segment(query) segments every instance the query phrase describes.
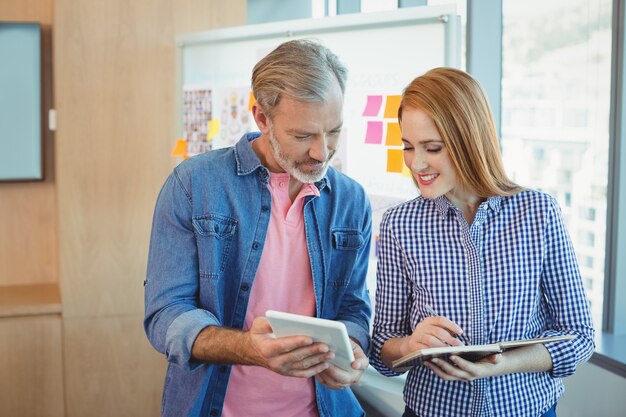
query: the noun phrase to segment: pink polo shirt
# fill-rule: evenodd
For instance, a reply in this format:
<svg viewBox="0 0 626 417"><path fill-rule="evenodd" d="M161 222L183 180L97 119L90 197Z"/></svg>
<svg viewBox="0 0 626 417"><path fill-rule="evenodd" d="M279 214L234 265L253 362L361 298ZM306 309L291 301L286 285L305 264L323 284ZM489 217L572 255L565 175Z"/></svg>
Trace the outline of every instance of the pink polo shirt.
<svg viewBox="0 0 626 417"><path fill-rule="evenodd" d="M244 327L248 330L257 316L265 316L265 312L269 309L311 316L315 316L316 306L313 283L305 232L303 209L306 195L319 195L319 191L314 184L304 184L292 204L289 195L289 173L271 173L269 187L272 197L272 209L266 240L257 273L251 291ZM233 365L231 372L223 410L223 417L259 416L288 417L298 416L307 417L318 416L315 393L314 380L310 378L285 377L261 367Z"/></svg>

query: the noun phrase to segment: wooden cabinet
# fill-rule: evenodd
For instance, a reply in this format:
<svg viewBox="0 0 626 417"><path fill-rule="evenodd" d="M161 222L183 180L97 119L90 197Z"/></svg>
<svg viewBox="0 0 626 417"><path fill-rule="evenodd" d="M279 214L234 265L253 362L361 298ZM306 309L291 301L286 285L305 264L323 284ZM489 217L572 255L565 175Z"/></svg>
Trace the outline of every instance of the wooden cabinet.
<svg viewBox="0 0 626 417"><path fill-rule="evenodd" d="M64 402L61 311L58 288L53 285L0 286L0 416L25 417L64 417Z"/></svg>

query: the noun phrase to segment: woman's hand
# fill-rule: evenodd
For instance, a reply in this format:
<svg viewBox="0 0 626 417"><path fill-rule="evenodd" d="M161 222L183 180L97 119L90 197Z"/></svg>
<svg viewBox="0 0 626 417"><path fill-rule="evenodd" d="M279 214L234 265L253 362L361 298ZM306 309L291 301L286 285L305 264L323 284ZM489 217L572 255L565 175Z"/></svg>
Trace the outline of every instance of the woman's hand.
<svg viewBox="0 0 626 417"><path fill-rule="evenodd" d="M430 369L438 376L442 379L448 381L459 381L468 382L476 379L500 375L503 368L503 359L501 354L495 354L484 358L476 362L471 362L455 355L450 356L449 360L439 358L435 358L430 361L425 362L424 365Z"/></svg>
<svg viewBox="0 0 626 417"><path fill-rule="evenodd" d="M426 318L419 323L410 336L393 338L386 341L381 350L381 358L385 365L391 368L394 361L417 350L434 347L459 346L465 345L456 337L463 334L463 330L454 322L442 316Z"/></svg>
<svg viewBox="0 0 626 417"><path fill-rule="evenodd" d="M424 364L443 380L452 381L470 381L481 378L503 375L518 372L544 372L552 369L552 360L548 351L545 346L538 344L509 350L501 354L495 354L484 358L476 362L470 362L456 355L450 356L449 361L441 358L434 359Z"/></svg>
<svg viewBox="0 0 626 417"><path fill-rule="evenodd" d="M421 321L416 327L410 337L404 339L404 343L401 349L402 356L424 348L452 346L461 346L465 344L456 337L464 332L455 322L441 316L429 317Z"/></svg>

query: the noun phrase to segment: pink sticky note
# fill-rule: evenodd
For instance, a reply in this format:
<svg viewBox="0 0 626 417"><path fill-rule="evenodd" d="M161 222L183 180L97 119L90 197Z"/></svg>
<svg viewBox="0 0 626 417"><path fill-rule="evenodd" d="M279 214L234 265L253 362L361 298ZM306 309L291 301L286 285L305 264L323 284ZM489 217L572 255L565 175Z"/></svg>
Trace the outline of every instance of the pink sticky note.
<svg viewBox="0 0 626 417"><path fill-rule="evenodd" d="M362 115L365 116L377 116L380 110L382 103L382 96L378 95L368 95L367 98L367 103Z"/></svg>
<svg viewBox="0 0 626 417"><path fill-rule="evenodd" d="M383 131L383 125L382 121L368 121L366 135L365 139L365 143L370 144L381 144L383 137L382 133Z"/></svg>

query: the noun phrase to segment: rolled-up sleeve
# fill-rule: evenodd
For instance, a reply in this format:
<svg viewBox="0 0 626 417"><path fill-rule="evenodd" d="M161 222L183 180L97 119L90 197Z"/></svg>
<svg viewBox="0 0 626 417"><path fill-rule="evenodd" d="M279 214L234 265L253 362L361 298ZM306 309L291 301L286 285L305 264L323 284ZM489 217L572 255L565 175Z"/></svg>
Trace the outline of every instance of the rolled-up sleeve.
<svg viewBox="0 0 626 417"><path fill-rule="evenodd" d="M551 356L553 364L551 375L556 378L561 378L574 374L577 365L589 359L594 350L594 331L592 321L573 246L566 229L557 203L552 199L547 214L545 234L546 244L542 281L543 289L547 301L550 317L549 328L541 336L553 336L569 334L576 335L574 340L556 343L549 343L545 345Z"/></svg>

